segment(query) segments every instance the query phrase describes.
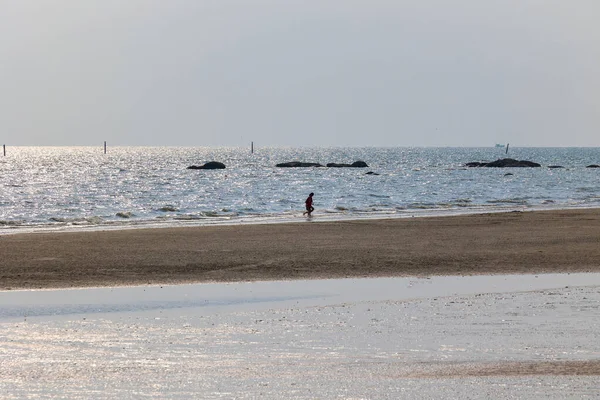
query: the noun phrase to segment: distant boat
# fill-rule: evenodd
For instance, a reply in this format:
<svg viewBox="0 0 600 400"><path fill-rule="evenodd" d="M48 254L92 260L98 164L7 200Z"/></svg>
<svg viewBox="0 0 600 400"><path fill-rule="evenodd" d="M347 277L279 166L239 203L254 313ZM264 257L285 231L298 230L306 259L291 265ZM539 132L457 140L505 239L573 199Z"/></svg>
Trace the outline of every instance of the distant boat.
<svg viewBox="0 0 600 400"><path fill-rule="evenodd" d="M495 144L495 148L504 148L505 146L505 153L508 154L509 144L507 143L506 145L500 144L496 143L498 144Z"/></svg>

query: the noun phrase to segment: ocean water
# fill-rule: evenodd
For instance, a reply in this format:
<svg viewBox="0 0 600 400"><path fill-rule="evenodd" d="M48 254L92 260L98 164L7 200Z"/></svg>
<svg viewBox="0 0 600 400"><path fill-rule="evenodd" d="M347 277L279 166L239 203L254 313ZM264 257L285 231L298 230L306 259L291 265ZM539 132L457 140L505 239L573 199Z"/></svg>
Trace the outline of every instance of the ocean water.
<svg viewBox="0 0 600 400"><path fill-rule="evenodd" d="M510 148L508 156L503 148L257 148L252 155L249 148L143 147L109 147L106 153L99 147L7 147L7 156L0 156L0 231L4 233L46 230L118 229L128 227L146 227L303 221L304 200L310 192L314 192L314 221L367 218L387 218L540 209L559 209L583 207L600 207L600 169L586 168L589 164L600 164L600 148ZM506 157L535 161L543 168L466 168L463 164L473 161L491 161ZM322 163L351 163L360 159L368 164L369 168L277 168L275 164L295 160ZM189 165L199 165L212 160L223 162L228 167L224 170L187 170ZM565 168L551 169L549 165L560 165Z"/></svg>

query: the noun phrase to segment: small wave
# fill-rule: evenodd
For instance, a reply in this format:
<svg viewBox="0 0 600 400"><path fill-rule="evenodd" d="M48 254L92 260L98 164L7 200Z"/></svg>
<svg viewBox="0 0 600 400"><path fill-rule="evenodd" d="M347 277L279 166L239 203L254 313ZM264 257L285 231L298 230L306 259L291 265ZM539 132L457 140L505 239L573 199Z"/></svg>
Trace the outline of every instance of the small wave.
<svg viewBox="0 0 600 400"><path fill-rule="evenodd" d="M319 210L319 212L321 212L329 214L335 214L339 215L342 214L351 215L355 213L368 213L374 210L372 209L364 209L352 208L348 208L341 206L336 206L335 208L329 209Z"/></svg>
<svg viewBox="0 0 600 400"><path fill-rule="evenodd" d="M13 220L9 221L5 220L0 220L0 226L17 226L22 225L26 222L23 220Z"/></svg>
<svg viewBox="0 0 600 400"><path fill-rule="evenodd" d="M390 209L394 207L392 204L384 203L375 203L373 204L369 204L367 207L372 210L386 209Z"/></svg>
<svg viewBox="0 0 600 400"><path fill-rule="evenodd" d="M192 214L179 214L171 218L174 220L183 221L190 221L201 220L209 218L216 218L227 219L231 218L231 215L224 215L216 211L205 211Z"/></svg>
<svg viewBox="0 0 600 400"><path fill-rule="evenodd" d="M450 203L450 206L467 208L472 206L472 200L468 199L457 199Z"/></svg>
<svg viewBox="0 0 600 400"><path fill-rule="evenodd" d="M76 218L54 217L49 218L50 221L62 224L73 225L94 225L101 224L103 220L102 218L97 216L92 216L94 217Z"/></svg>
<svg viewBox="0 0 600 400"><path fill-rule="evenodd" d="M174 206L170 205L166 205L158 209L158 211L165 212L175 212L179 210Z"/></svg>
<svg viewBox="0 0 600 400"><path fill-rule="evenodd" d="M433 203L412 203L407 206L408 209L431 209L436 208L439 206L437 204Z"/></svg>
<svg viewBox="0 0 600 400"><path fill-rule="evenodd" d="M471 207L471 204L465 203L457 203L453 205L457 207L467 208Z"/></svg>
<svg viewBox="0 0 600 400"><path fill-rule="evenodd" d="M600 197L598 196L591 196L584 198L581 200L585 203L596 203L600 201Z"/></svg>
<svg viewBox="0 0 600 400"><path fill-rule="evenodd" d="M76 219L71 223L74 225L84 225L91 224L96 225L102 223L102 218L97 216L86 218L80 219Z"/></svg>
<svg viewBox="0 0 600 400"><path fill-rule="evenodd" d="M276 203L285 204L293 204L297 202L295 201L293 201L289 199L280 199L276 201L278 202Z"/></svg>
<svg viewBox="0 0 600 400"><path fill-rule="evenodd" d="M466 199L458 199L454 200L454 203L459 204L465 204L472 203L472 200L468 199L464 198Z"/></svg>
<svg viewBox="0 0 600 400"><path fill-rule="evenodd" d="M135 215L134 214L130 212L117 212L116 215L118 217L126 219L130 218Z"/></svg>
<svg viewBox="0 0 600 400"><path fill-rule="evenodd" d="M250 207L249 207L246 207L239 209L238 214L243 215L252 215L263 214L259 212L254 208Z"/></svg>
<svg viewBox="0 0 600 400"><path fill-rule="evenodd" d="M197 215L183 214L185 215L178 215L173 218L175 220L187 221L192 220L197 220L201 219L201 217Z"/></svg>
<svg viewBox="0 0 600 400"><path fill-rule="evenodd" d="M575 189L576 192L585 193L592 192L596 192L597 190L597 188L595 187L580 187Z"/></svg>
<svg viewBox="0 0 600 400"><path fill-rule="evenodd" d="M452 208L456 205L455 204L449 203L439 203L435 206L437 206L437 208L441 208L445 209Z"/></svg>
<svg viewBox="0 0 600 400"><path fill-rule="evenodd" d="M366 213L371 214L371 213L384 214L395 214L396 212L397 211L393 208L382 208L374 207L366 211ZM361 212L363 211L357 210L357 212Z"/></svg>
<svg viewBox="0 0 600 400"><path fill-rule="evenodd" d="M492 204L519 204L523 205L528 203L526 199L514 198L516 199L502 199L488 200L487 203Z"/></svg>

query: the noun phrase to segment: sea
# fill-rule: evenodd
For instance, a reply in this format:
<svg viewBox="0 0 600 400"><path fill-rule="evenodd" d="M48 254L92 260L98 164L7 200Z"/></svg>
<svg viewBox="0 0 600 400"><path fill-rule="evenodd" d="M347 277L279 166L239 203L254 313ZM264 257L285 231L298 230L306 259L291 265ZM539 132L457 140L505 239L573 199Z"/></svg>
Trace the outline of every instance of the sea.
<svg viewBox="0 0 600 400"><path fill-rule="evenodd" d="M5 156L0 152L0 234L46 231L103 230L148 227L163 227L343 220L373 218L398 218L549 209L600 208L600 169L587 166L600 163L600 148L558 148L510 147L508 154L503 146L472 148L419 148L399 147L329 148L255 147L253 153L249 148L203 147L107 147L49 147L7 147ZM540 168L476 168L464 166L469 162L492 161L507 157L540 163ZM275 167L278 163L297 161L320 163L351 163L359 160L368 163L368 168L337 168L327 167L287 168ZM226 164L226 170L188 170L190 165L201 165L209 161L218 161ZM303 215L305 198L313 191L315 211L310 219Z"/></svg>

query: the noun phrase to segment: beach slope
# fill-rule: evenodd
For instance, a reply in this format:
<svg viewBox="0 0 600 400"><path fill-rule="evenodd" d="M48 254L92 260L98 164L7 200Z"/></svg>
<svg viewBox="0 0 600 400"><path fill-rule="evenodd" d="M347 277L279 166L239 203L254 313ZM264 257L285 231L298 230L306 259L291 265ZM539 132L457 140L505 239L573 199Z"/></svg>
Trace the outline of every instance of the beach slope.
<svg viewBox="0 0 600 400"><path fill-rule="evenodd" d="M149 284L171 284L188 282L275 280L362 277L538 273L581 272L600 272L600 209L580 209L555 211L517 212L457 216L328 222L318 222L318 217L309 222L279 224L140 229L104 231L17 234L0 236L0 289L88 287Z"/></svg>

